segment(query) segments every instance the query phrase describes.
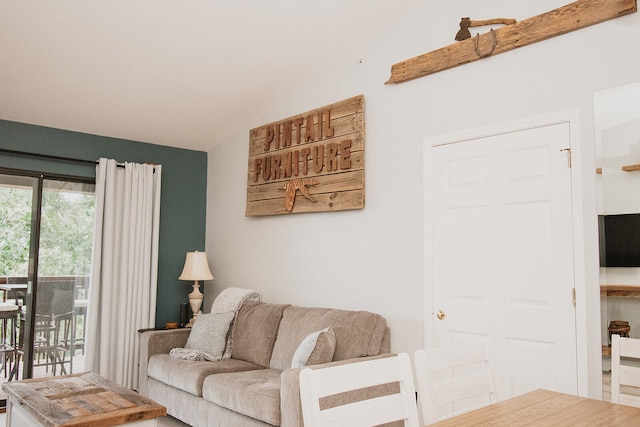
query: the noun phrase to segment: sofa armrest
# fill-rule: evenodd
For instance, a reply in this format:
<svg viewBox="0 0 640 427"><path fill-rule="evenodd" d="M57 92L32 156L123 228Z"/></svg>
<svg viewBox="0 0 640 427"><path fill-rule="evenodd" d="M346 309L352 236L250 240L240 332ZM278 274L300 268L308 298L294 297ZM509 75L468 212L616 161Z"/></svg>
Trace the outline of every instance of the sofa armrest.
<svg viewBox="0 0 640 427"><path fill-rule="evenodd" d="M281 422L280 427L303 427L303 421L300 396L299 379L299 375L302 368L293 368L282 371L281 378L280 398L281 412ZM397 354L389 353L385 353L374 356L362 357L308 366L309 368L314 369L347 364L387 357L395 356Z"/></svg>
<svg viewBox="0 0 640 427"><path fill-rule="evenodd" d="M172 348L184 348L191 330L188 328L183 328L179 329L157 330L147 330L140 333L139 370L138 392L147 396L147 377L148 361L150 357L156 354L168 354Z"/></svg>

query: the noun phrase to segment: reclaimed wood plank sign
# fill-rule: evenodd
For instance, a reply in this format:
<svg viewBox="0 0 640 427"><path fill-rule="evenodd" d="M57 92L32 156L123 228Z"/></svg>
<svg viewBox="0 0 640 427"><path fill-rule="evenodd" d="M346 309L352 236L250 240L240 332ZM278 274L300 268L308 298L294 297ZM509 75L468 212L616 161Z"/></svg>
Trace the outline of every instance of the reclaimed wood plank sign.
<svg viewBox="0 0 640 427"><path fill-rule="evenodd" d="M385 84L400 83L431 74L521 47L629 14L637 12L637 0L579 0L569 4L542 14L524 20L509 24L484 34L478 34L474 37L465 39L437 50L394 64L391 70L391 76Z"/></svg>
<svg viewBox="0 0 640 427"><path fill-rule="evenodd" d="M364 96L360 95L333 104L250 130L246 209L245 216L259 216L311 212L323 212L360 209L364 208L364 139L365 131L364 108Z"/></svg>

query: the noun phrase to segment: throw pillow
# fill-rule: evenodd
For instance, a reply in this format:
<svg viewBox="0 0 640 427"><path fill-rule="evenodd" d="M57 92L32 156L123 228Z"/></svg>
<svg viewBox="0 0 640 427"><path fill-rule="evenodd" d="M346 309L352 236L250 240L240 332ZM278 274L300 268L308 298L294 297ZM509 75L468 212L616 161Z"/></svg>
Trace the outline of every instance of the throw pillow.
<svg viewBox="0 0 640 427"><path fill-rule="evenodd" d="M198 350L204 354L206 360L220 360L226 345L226 339L229 329L230 324L235 315L234 311L233 312L217 313L202 314L198 315L192 329L185 346L186 349Z"/></svg>
<svg viewBox="0 0 640 427"><path fill-rule="evenodd" d="M313 365L331 362L335 353L336 343L335 333L332 327L329 327L327 331L320 334L316 342L316 345L308 359L306 365Z"/></svg>
<svg viewBox="0 0 640 427"><path fill-rule="evenodd" d="M294 353L291 364L291 368L296 368L328 362L332 360L335 350L335 335L333 330L330 326L322 330L314 332L305 337Z"/></svg>

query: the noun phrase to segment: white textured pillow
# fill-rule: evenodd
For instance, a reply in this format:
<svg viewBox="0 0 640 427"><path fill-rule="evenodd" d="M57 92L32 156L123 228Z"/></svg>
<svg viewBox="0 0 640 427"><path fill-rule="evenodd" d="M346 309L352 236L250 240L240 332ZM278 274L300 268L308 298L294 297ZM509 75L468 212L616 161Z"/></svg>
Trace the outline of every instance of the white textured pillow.
<svg viewBox="0 0 640 427"><path fill-rule="evenodd" d="M201 314L197 317L185 346L186 349L191 349L200 351L205 354L206 360L220 360L226 345L226 339L229 329L230 324L236 314L233 312L215 313Z"/></svg>
<svg viewBox="0 0 640 427"><path fill-rule="evenodd" d="M321 334L326 334L330 332L333 339L332 351L335 347L335 340L331 326L330 326L322 330L314 332L305 337L299 345L293 355L291 364L291 368L297 368L306 366L312 353L316 350L316 345ZM327 353L328 360L317 361L314 363L322 363L330 361L333 355L333 350L329 356ZM326 345L322 346L326 348ZM324 354L327 351L323 351Z"/></svg>

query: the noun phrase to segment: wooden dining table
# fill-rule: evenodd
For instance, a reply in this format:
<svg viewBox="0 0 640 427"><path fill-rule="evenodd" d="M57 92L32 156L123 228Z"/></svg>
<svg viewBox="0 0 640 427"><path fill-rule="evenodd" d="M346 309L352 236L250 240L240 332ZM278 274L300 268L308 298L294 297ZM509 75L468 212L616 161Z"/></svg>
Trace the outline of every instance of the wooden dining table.
<svg viewBox="0 0 640 427"><path fill-rule="evenodd" d="M570 426L605 426L609 427L624 426L640 426L640 408L616 404L609 402L540 389L459 415L430 425L431 426L490 426L494 427L539 426L551 426L555 427Z"/></svg>

